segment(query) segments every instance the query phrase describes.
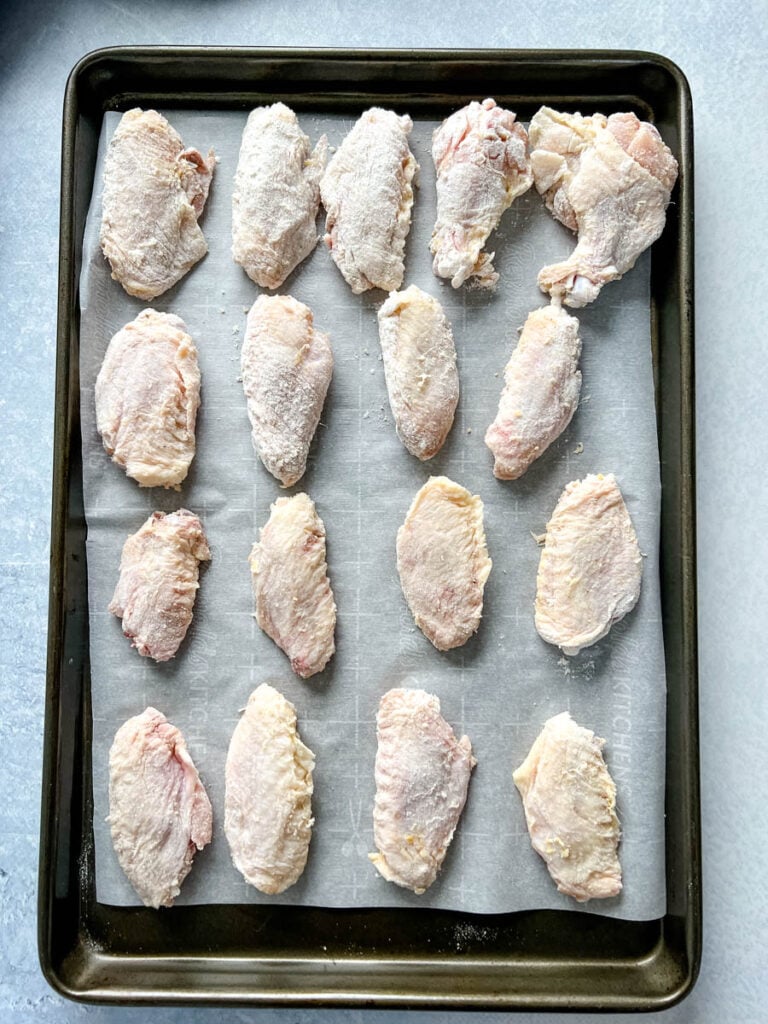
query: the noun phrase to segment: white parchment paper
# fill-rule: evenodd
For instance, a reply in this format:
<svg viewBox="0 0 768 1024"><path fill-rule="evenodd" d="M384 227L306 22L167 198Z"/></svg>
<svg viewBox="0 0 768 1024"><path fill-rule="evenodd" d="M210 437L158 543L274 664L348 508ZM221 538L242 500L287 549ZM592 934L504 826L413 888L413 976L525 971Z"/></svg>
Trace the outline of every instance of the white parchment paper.
<svg viewBox="0 0 768 1024"><path fill-rule="evenodd" d="M165 112L188 146L214 147L220 159L201 224L211 251L177 286L154 302L154 308L181 315L197 345L203 382L196 457L181 492L141 489L107 458L95 427L94 382L110 337L147 305L114 282L98 247L103 153L119 115L107 114L86 231L81 289L81 405L89 592L93 722L94 826L97 899L116 905L139 904L115 858L108 829L108 750L124 720L153 704L182 730L214 806L214 839L197 858L177 903L271 902L333 907L420 906L488 913L555 907L638 920L660 917L665 911L664 854L665 686L658 579L659 480L650 341L648 253L624 280L607 286L594 305L578 313L583 341L581 405L568 430L519 482L497 482L482 436L495 415L505 365L529 311L546 302L536 285L537 269L568 254L573 236L553 220L533 189L515 202L491 241L501 279L495 294L453 288L433 277L428 246L435 210L430 121L417 119L410 143L421 168L403 286L415 283L440 299L455 329L462 391L454 427L442 451L426 465L410 456L396 437L387 398L375 317L383 292L353 296L322 243L280 289L312 307L317 326L331 334L335 373L305 477L288 493L265 471L253 452L238 366L246 314L260 291L231 260L230 210L233 179L246 112ZM371 865L376 705L387 688L406 683L435 693L456 733L469 735L477 760L464 814L438 881L420 898L383 880ZM224 768L229 738L251 690L269 680L296 705L302 737L316 755L313 840L304 877L281 897L262 897L233 868L223 830ZM645 555L642 596L636 609L599 643L571 660L538 638L532 620L539 550L531 534L541 533L565 484L590 472L616 473ZM559 894L528 839L521 802L510 778L548 717L565 710L606 740L605 757L618 788L624 891L618 898L581 905ZM431 474L445 474L483 497L488 548L493 562L480 632L460 650L438 653L414 625L401 593L395 561L395 535L417 490ZM337 652L325 673L304 683L293 675L284 654L256 627L247 554L276 497L300 490L310 493L327 528L329 572L338 607ZM117 578L122 543L154 511L186 507L201 515L213 558L203 570L193 624L175 660L161 666L136 654L107 609ZM297 109L313 144L322 131L338 146L354 119Z"/></svg>

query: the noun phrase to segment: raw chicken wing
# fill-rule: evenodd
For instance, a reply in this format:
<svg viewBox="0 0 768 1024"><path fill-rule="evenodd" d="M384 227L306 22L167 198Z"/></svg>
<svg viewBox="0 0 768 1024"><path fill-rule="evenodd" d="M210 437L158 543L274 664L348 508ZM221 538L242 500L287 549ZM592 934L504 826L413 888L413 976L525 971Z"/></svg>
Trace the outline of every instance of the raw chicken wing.
<svg viewBox="0 0 768 1024"><path fill-rule="evenodd" d="M654 126L629 113L585 117L558 112L543 106L530 123L531 164L536 187L555 217L579 236L576 248L566 262L544 267L538 277L540 289L576 308L595 300L604 284L619 279L634 266L637 259L662 233L671 192L677 178L678 164Z"/></svg>
<svg viewBox="0 0 768 1024"><path fill-rule="evenodd" d="M437 276L450 279L456 289L469 278L476 277L478 286L493 288L499 277L492 264L494 254L482 252L488 237L498 225L502 215L515 199L529 189L533 181L528 154L528 137L524 128L516 122L515 114L496 105L492 98L481 103L473 102L451 115L434 133L432 153L437 175L437 218L430 245L434 257L433 268Z"/></svg>
<svg viewBox="0 0 768 1024"><path fill-rule="evenodd" d="M581 388L581 372L577 369L581 350L578 320L557 306L552 305L533 311L528 317L521 336L505 370L505 381L496 418L486 433L485 442L495 457L494 474L498 479L516 479L523 475L533 461L539 457L569 424L577 407Z"/></svg>
<svg viewBox="0 0 768 1024"><path fill-rule="evenodd" d="M465 804L471 772L476 763L468 737L463 735L459 741L441 714L439 699L419 689L392 689L381 698L377 719L378 746L375 764L376 793L374 809L374 840L378 853L368 856L385 880L421 894L433 884L441 868Z"/></svg>
<svg viewBox="0 0 768 1024"><path fill-rule="evenodd" d="M209 799L189 754L182 734L156 709L148 707L142 714L127 720L116 733L109 755L109 818L113 845L121 867L144 904L149 907L171 906L191 868L196 850L202 850L212 839L212 811Z"/></svg>
<svg viewBox="0 0 768 1024"><path fill-rule="evenodd" d="M123 632L140 654L164 663L174 657L191 623L196 595L198 589L199 562L211 558L206 538L199 518L184 508L167 515L161 511L153 513L138 532L128 537L122 551L119 580L108 610L122 620Z"/></svg>
<svg viewBox="0 0 768 1024"><path fill-rule="evenodd" d="M642 558L634 528L614 475L590 474L584 480L572 482L566 486L548 523L538 571L535 610L535 628L544 640L561 648L566 655L574 655L604 637L613 625L631 611L639 598L642 573Z"/></svg>
<svg viewBox="0 0 768 1024"><path fill-rule="evenodd" d="M620 825L615 811L616 789L602 756L604 740L578 725L565 712L547 720L524 762L512 775L522 799L532 847L544 860L558 890L581 902L594 898L609 898L618 895L622 889L621 869L617 854L620 832Z"/></svg>
<svg viewBox="0 0 768 1024"><path fill-rule="evenodd" d="M302 742L298 733L295 707L270 685L262 683L251 695L231 739L225 768L225 831L234 864L248 882L264 894L280 894L295 883L305 868L311 836L314 754Z"/></svg>
<svg viewBox="0 0 768 1024"><path fill-rule="evenodd" d="M429 459L440 450L452 425L459 394L459 379L456 361L456 354L451 327L438 301L414 285L401 292L392 292L378 312L379 334L388 393L398 435L409 452L421 460Z"/></svg>
<svg viewBox="0 0 768 1024"><path fill-rule="evenodd" d="M129 294L150 301L176 284L207 252L207 246L198 222L207 198L215 164L213 149L205 159L196 149L185 149L179 136L163 116L153 110L135 108L124 113L109 144L105 164L100 245L112 268L112 275Z"/></svg>
<svg viewBox="0 0 768 1024"><path fill-rule="evenodd" d="M305 493L279 499L271 506L271 515L249 557L258 625L287 655L295 672L304 679L323 670L335 651L334 636L336 617L336 606L327 573L325 529L312 501Z"/></svg>
<svg viewBox="0 0 768 1024"><path fill-rule="evenodd" d="M325 241L337 266L355 294L374 288L393 290L399 288L403 280L405 240L410 228L413 199L412 185L418 166L408 146L408 136L412 129L411 117L374 107L363 114L346 137L329 163L320 184L322 201L327 213Z"/></svg>
<svg viewBox="0 0 768 1024"><path fill-rule="evenodd" d="M195 423L200 400L200 377L196 349L183 321L177 316L146 309L111 339L95 387L95 399L97 426L107 452L142 487L176 487L185 479L195 452Z"/></svg>
<svg viewBox="0 0 768 1024"><path fill-rule="evenodd" d="M291 486L303 476L311 443L318 424L333 371L333 357L328 336L314 329L312 312L308 307L289 296L260 296L249 311L241 360L241 371L254 447L268 471L286 486Z"/></svg>
<svg viewBox="0 0 768 1024"><path fill-rule="evenodd" d="M298 264L312 252L318 240L315 223L320 201L319 182L326 162L327 140L323 135L314 150L310 151L310 140L299 126L295 113L281 102L257 108L250 113L243 135L232 201L233 258L259 286L272 289L279 287Z"/></svg>
<svg viewBox="0 0 768 1024"><path fill-rule="evenodd" d="M445 477L431 477L417 494L397 535L397 564L404 595L417 625L437 649L447 650L463 645L478 629L482 613L484 587L492 566L487 550L483 522L483 503L479 497Z"/></svg>

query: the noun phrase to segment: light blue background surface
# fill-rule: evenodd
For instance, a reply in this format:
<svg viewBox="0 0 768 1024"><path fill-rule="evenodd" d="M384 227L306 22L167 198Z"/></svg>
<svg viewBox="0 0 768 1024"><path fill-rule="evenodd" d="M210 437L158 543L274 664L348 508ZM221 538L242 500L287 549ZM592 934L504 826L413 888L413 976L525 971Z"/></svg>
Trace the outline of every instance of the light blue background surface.
<svg viewBox="0 0 768 1024"><path fill-rule="evenodd" d="M416 1024L446 1020L444 1012L199 1010L87 1008L64 1002L46 986L37 963L35 911L46 626L56 301L61 104L66 77L79 56L96 47L120 44L203 44L309 46L636 48L660 52L680 64L692 86L696 126L697 424L702 773L705 888L705 945L701 979L689 999L663 1016L667 1022L758 1022L768 1017L766 954L768 903L765 883L767 710L764 648L768 625L766 467L768 463L764 304L761 296L768 236L768 133L765 128L767 17L765 0L646 0L642 3L571 0L554 4L521 0L363 3L297 0L164 0L37 2L6 0L0 5L0 137L4 140L0 221L0 716L0 1021L174 1022L254 1021L271 1024L374 1024L396 1020ZM451 1014L454 1024L498 1024L511 1014ZM515 1021L609 1021L620 1017L546 1015L514 1017Z"/></svg>

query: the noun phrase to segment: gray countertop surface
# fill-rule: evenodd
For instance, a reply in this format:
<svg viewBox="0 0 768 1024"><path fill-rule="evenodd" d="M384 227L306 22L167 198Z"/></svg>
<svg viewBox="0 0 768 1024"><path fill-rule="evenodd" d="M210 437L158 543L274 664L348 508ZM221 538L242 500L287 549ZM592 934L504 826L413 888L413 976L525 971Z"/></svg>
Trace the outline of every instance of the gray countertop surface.
<svg viewBox="0 0 768 1024"><path fill-rule="evenodd" d="M704 846L704 955L700 980L690 997L664 1015L668 1021L762 1021L768 1017L768 973L765 969L768 908L764 871L768 715L763 648L768 625L768 540L765 475L768 458L764 311L757 300L766 254L768 137L762 117L767 98L765 67L768 18L764 0L649 0L644 3L568 0L555 5L448 0L432 3L277 0L44 0L34 3L5 0L0 6L0 129L5 146L0 214L0 350L3 368L0 388L0 672L3 711L0 717L0 821L0 1021L261 1021L273 1024L443 1020L442 1012L89 1008L68 1003L50 990L39 970L36 946L36 893L47 605L57 278L58 208L61 112L66 75L83 54L98 47L123 44L181 44L384 47L626 48L656 51L676 61L688 77L695 102L696 336L701 752ZM450 1020L500 1022L511 1014L456 1013ZM559 1015L519 1015L516 1020L554 1021ZM611 1016L575 1015L562 1020L611 1020Z"/></svg>

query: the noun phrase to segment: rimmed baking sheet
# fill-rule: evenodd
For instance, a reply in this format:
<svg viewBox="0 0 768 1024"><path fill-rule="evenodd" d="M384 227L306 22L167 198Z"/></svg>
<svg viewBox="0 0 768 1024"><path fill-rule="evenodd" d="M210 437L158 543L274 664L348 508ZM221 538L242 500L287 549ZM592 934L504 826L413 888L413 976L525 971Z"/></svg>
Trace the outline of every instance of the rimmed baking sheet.
<svg viewBox="0 0 768 1024"><path fill-rule="evenodd" d="M86 58L72 76L66 107L53 563L40 907L41 959L54 985L77 998L270 1002L557 1006L658 1008L686 992L696 974L699 947L696 761L695 626L693 581L690 234L690 102L682 75L662 58L642 54L466 53L360 53L180 50L112 50ZM596 918L593 914L534 911L488 916L415 909L327 910L247 904L179 907L163 914L106 905L96 898L90 791L98 776L95 759L91 774L90 683L84 615L83 538L80 490L77 351L80 308L76 289L87 205L94 190L94 170L103 110L138 105L172 109L175 124L185 110L246 110L281 97L306 115L326 110L350 121L372 102L408 110L417 118L437 120L471 98L493 95L528 119L542 100L579 110L633 108L655 119L680 159L683 172L666 232L651 254L650 317L662 475L661 536L662 612L669 693L667 702L666 819L667 915L646 923ZM503 539L493 522L493 489L510 487L492 480L479 436L475 438L478 463L455 462L450 441L441 468L483 496L488 510L489 547L496 563L488 596L488 617L474 643L482 649L504 600ZM383 653L442 697L446 718L472 732L458 701L431 682L419 652L435 656L402 612L395 628L417 646ZM548 480L547 466L564 468L555 451L531 471L550 492L536 532L541 528L564 482L593 468L566 447L560 454L579 466L574 473ZM391 537L380 540L383 557L410 499L423 477L382 421L392 454L415 476L404 485L397 517L386 519ZM464 314L420 262L419 276L410 273L419 229L418 216L409 248L409 279L445 297L461 349ZM500 372L524 313L542 302L533 283L503 324ZM467 365L462 365L464 392L456 430L482 434L486 423L467 393ZM588 679L565 679L558 653L547 648L559 692L588 690ZM350 361L348 371L383 396L380 363L366 368ZM289 681L280 653L251 628L261 658ZM232 330L232 358L218 364L236 399L238 334ZM243 467L257 480L270 482L251 455L242 406ZM501 232L524 233L528 197L518 203ZM271 496L253 493L251 531L265 518ZM585 395L590 395L588 312L583 315ZM301 271L286 286L315 309L322 327L319 299L300 293ZM502 262L514 249L503 236L497 249L502 275L517 272ZM326 513L331 567L342 549ZM605 289L601 304L616 290L642 278L641 264L625 281ZM103 339L139 310L128 302L127 315L103 326ZM238 585L244 615L249 611L247 572ZM395 577L382 575L382 591L399 598ZM359 303L375 332L374 304L365 296ZM313 481L320 466L314 463L305 482L325 514ZM199 613L214 579L214 566L203 580ZM188 144L204 146L217 140L182 132ZM145 511L171 502L133 505L137 526ZM120 653L135 661L115 622ZM295 681L295 703L313 686ZM539 551L530 540L531 585ZM185 655L191 668L196 637L191 634ZM315 447L315 463L324 457L326 436ZM119 474L99 451L104 474ZM540 722L519 742L524 753ZM122 481L128 496L141 495L131 481ZM456 870L458 844L445 871ZM504 966L501 975L489 967L488 957ZM176 291L192 285L200 265ZM243 570L233 554L232 579ZM332 279L338 272L319 250ZM565 236L556 224L548 224L554 238ZM240 275L249 297L257 290ZM336 597L350 600L342 584Z"/></svg>

